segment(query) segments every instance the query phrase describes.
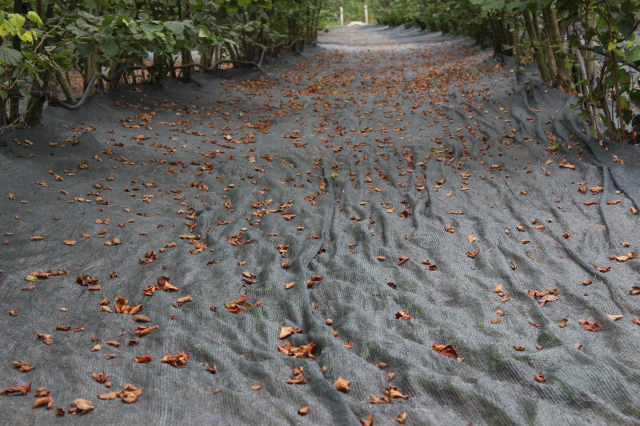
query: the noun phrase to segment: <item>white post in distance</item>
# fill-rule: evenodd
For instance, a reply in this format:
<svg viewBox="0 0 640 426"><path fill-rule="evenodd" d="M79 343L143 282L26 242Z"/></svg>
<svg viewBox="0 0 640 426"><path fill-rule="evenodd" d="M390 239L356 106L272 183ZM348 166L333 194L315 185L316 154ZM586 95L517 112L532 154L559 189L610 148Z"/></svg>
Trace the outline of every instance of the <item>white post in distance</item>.
<svg viewBox="0 0 640 426"><path fill-rule="evenodd" d="M341 26L345 25L344 24L343 7L340 7L340 18Z"/></svg>
<svg viewBox="0 0 640 426"><path fill-rule="evenodd" d="M365 20L365 24L369 25L367 24L369 23L368 16L368 9L366 3L364 6Z"/></svg>

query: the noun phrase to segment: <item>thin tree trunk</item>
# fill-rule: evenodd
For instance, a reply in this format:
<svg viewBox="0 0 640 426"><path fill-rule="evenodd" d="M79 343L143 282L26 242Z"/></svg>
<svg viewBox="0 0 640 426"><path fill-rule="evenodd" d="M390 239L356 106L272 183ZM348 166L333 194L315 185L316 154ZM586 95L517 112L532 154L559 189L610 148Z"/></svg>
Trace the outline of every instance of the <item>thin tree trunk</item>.
<svg viewBox="0 0 640 426"><path fill-rule="evenodd" d="M595 63L593 59L593 52L588 49L593 48L595 44L595 38L591 37L589 40L585 40L585 49L583 49L583 55L585 62L585 66L587 73L587 78L591 86L595 75ZM595 28L597 21L597 15L594 13L588 13L587 22L587 31L591 29Z"/></svg>
<svg viewBox="0 0 640 426"><path fill-rule="evenodd" d="M558 83L559 87L563 85L562 81L558 81L558 68L553 48L551 39L549 35L548 29L546 26L543 30L544 40L541 39L547 61L547 63L552 80Z"/></svg>
<svg viewBox="0 0 640 426"><path fill-rule="evenodd" d="M44 105L46 101L46 97L36 97L29 99L25 116L25 124L29 126L39 124L42 120ZM34 78L33 83L33 87L39 91L53 91L51 87L51 71L46 69L37 75L42 82L40 85ZM42 0L37 0L36 5L36 13L42 18ZM47 39L45 40L42 45L44 46L48 45Z"/></svg>
<svg viewBox="0 0 640 426"><path fill-rule="evenodd" d="M538 13L536 10L532 15L533 24L537 34L539 40L543 49L549 70L550 75L552 80L555 80L557 73L557 67L554 55L550 44L548 35L544 28L541 32L538 19Z"/></svg>
<svg viewBox="0 0 640 426"><path fill-rule="evenodd" d="M55 69L55 75L68 103L70 104L74 103L74 99L70 88L63 74L59 69Z"/></svg>
<svg viewBox="0 0 640 426"><path fill-rule="evenodd" d="M514 56L516 60L516 68L519 67L520 56L519 41L518 27L516 19L517 15L516 16L514 12L513 18L509 20L509 30L511 33L510 39L512 40L513 50Z"/></svg>
<svg viewBox="0 0 640 426"><path fill-rule="evenodd" d="M550 83L551 78L543 52L541 48L540 41L537 37L537 32L536 32L531 14L529 10L525 9L523 12L524 22L525 20L525 26L530 37L534 51L535 58L540 71L540 75L543 81Z"/></svg>
<svg viewBox="0 0 640 426"><path fill-rule="evenodd" d="M84 65L83 80L84 78L83 86L83 90L86 91L90 81L93 76L97 70L97 45L96 47L96 52L95 52L84 60ZM89 89L89 95L93 95L95 92L95 84Z"/></svg>
<svg viewBox="0 0 640 426"><path fill-rule="evenodd" d="M489 20L491 27L493 36L492 38L495 52L499 53L503 53L503 47L504 43L502 38L502 34L498 27L499 25L495 19L492 16Z"/></svg>
<svg viewBox="0 0 640 426"><path fill-rule="evenodd" d="M192 58L191 53L189 50L185 49L183 50L182 51L182 65L184 65L189 64L193 62ZM182 75L184 79L188 81L191 80L191 68L189 67L187 68L183 68L182 71Z"/></svg>
<svg viewBox="0 0 640 426"><path fill-rule="evenodd" d="M559 29L557 16L554 11L549 8L543 8L543 15L545 18L545 26L548 30L552 44L552 48L557 59L558 77L558 84L566 88L570 82L571 76L564 45Z"/></svg>
<svg viewBox="0 0 640 426"><path fill-rule="evenodd" d="M19 98L10 98L9 107L9 123L11 124L16 123L19 119L20 114L19 111ZM21 50L21 39L16 35L12 37L12 48L19 51ZM13 13L18 14L22 14L22 0L14 0L14 4Z"/></svg>

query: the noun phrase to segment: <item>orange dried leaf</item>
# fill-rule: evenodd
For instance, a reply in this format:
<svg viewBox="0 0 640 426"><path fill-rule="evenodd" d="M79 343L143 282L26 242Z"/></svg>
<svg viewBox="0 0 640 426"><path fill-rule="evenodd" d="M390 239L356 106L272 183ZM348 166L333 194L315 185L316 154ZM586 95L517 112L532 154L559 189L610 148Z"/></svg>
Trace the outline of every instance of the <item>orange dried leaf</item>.
<svg viewBox="0 0 640 426"><path fill-rule="evenodd" d="M176 368L181 368L186 367L188 358L191 356L184 352L175 355L167 354L162 358L161 362L166 364L170 364Z"/></svg>
<svg viewBox="0 0 640 426"><path fill-rule="evenodd" d="M154 358L152 358L148 355L144 354L146 355L144 355L140 357L134 357L136 363L147 363L151 362Z"/></svg>
<svg viewBox="0 0 640 426"><path fill-rule="evenodd" d="M339 391L342 392L348 391L350 390L349 385L350 387L351 382L346 380L341 377L339 377L333 384L334 388Z"/></svg>
<svg viewBox="0 0 640 426"><path fill-rule="evenodd" d="M1 391L0 390L0 395L15 393L20 393L24 395L26 395L31 389L31 382L25 384L8 388Z"/></svg>
<svg viewBox="0 0 640 426"><path fill-rule="evenodd" d="M79 398L74 400L71 404L74 407L68 410L71 413L76 413L85 414L90 412L96 409L90 401L83 399Z"/></svg>

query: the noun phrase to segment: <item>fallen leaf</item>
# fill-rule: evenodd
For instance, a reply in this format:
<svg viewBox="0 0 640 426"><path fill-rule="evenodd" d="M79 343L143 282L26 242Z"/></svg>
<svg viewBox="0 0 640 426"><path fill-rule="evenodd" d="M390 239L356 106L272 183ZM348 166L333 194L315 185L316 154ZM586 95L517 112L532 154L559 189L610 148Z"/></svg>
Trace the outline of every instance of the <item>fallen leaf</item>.
<svg viewBox="0 0 640 426"><path fill-rule="evenodd" d="M74 407L68 410L71 413L76 413L85 414L90 412L96 409L90 401L83 399L79 398L74 400L71 404Z"/></svg>
<svg viewBox="0 0 640 426"><path fill-rule="evenodd" d="M25 384L8 388L1 391L0 390L0 395L15 393L20 393L24 395L26 395L31 389L31 382Z"/></svg>
<svg viewBox="0 0 640 426"><path fill-rule="evenodd" d="M321 281L325 279L325 277L323 276L318 275L314 275L311 279L307 280L307 288L312 288L315 282Z"/></svg>
<svg viewBox="0 0 640 426"><path fill-rule="evenodd" d="M37 367L33 366L24 361L13 361L13 366L21 372L27 372L31 371Z"/></svg>
<svg viewBox="0 0 640 426"><path fill-rule="evenodd" d="M599 324L596 322L589 322L584 320L580 320L579 323L583 326L585 330L596 332L600 330Z"/></svg>
<svg viewBox="0 0 640 426"><path fill-rule="evenodd" d="M117 396L121 398L124 403L131 403L136 402L138 397L143 393L143 389L139 388L127 383L121 391L117 392Z"/></svg>
<svg viewBox="0 0 640 426"><path fill-rule="evenodd" d="M308 383L306 379L304 377L304 367L302 366L298 367L294 366L292 366L292 374L291 374L289 379L285 380L287 384L294 384L303 385Z"/></svg>
<svg viewBox="0 0 640 426"><path fill-rule="evenodd" d="M70 240L65 240L64 239L63 244L71 246L74 246L76 243L76 241Z"/></svg>
<svg viewBox="0 0 640 426"><path fill-rule="evenodd" d="M115 391L100 395L97 395L98 398L102 400L111 400L116 399L118 395L116 391Z"/></svg>
<svg viewBox="0 0 640 426"><path fill-rule="evenodd" d="M307 407L302 407L298 409L298 414L302 416L304 416L308 414L310 407L306 406Z"/></svg>
<svg viewBox="0 0 640 426"><path fill-rule="evenodd" d="M568 322L569 321L565 318L564 318L558 323L556 323L560 328L564 328Z"/></svg>
<svg viewBox="0 0 640 426"><path fill-rule="evenodd" d="M475 258L480 252L480 249L476 249L478 250L472 251L468 250L466 254L467 254L467 256L471 258Z"/></svg>
<svg viewBox="0 0 640 426"><path fill-rule="evenodd" d="M293 347L289 341L286 341L284 346L276 346L277 350L286 355L291 356L295 358L307 358L316 359L312 353L315 349L315 342L311 341L308 345L301 345L297 348Z"/></svg>
<svg viewBox="0 0 640 426"><path fill-rule="evenodd" d="M144 355L140 357L134 357L136 363L147 363L151 362L154 358L152 358L148 355L144 354L146 355Z"/></svg>
<svg viewBox="0 0 640 426"><path fill-rule="evenodd" d="M133 320L136 322L150 322L151 320L147 317L146 316L141 314L138 314L133 316Z"/></svg>
<svg viewBox="0 0 640 426"><path fill-rule="evenodd" d="M623 318L623 315L613 315L607 314L607 315L611 320L616 321L617 321Z"/></svg>
<svg viewBox="0 0 640 426"><path fill-rule="evenodd" d="M373 395L375 394L370 394L370 403L373 404L387 404L391 403L391 399L388 397L381 397L383 398Z"/></svg>
<svg viewBox="0 0 640 426"><path fill-rule="evenodd" d="M413 316L405 313L404 311L398 311L400 312L396 312L395 315L396 319L398 319L402 318L403 320L407 320L413 318Z"/></svg>
<svg viewBox="0 0 640 426"><path fill-rule="evenodd" d="M101 372L99 373L92 373L92 376L94 380L101 384L106 382L106 380L111 376L108 374L103 373L105 372Z"/></svg>
<svg viewBox="0 0 640 426"><path fill-rule="evenodd" d="M194 301L193 300L193 298L189 295L180 298L176 301L176 305L179 307L183 306L185 302L186 303Z"/></svg>
<svg viewBox="0 0 640 426"><path fill-rule="evenodd" d="M45 396L39 398L35 400L33 405L32 408L47 407L47 409L50 409L54 407L54 403L51 396Z"/></svg>
<svg viewBox="0 0 640 426"><path fill-rule="evenodd" d="M170 280L168 277L162 276L158 278L157 283L158 287L163 290L166 291L176 291L179 289L178 288L170 284Z"/></svg>
<svg viewBox="0 0 640 426"><path fill-rule="evenodd" d="M346 380L341 377L339 377L333 384L334 388L340 392L344 392L350 390L349 386L351 382Z"/></svg>
<svg viewBox="0 0 640 426"><path fill-rule="evenodd" d="M165 354L160 363L170 364L176 368L181 368L186 367L188 358L191 356L184 352L180 353L175 355Z"/></svg>
<svg viewBox="0 0 640 426"><path fill-rule="evenodd" d="M395 398L408 399L409 397L408 395L404 395L400 392L396 386L390 385L389 389L381 389L381 393L382 393L390 398L394 399Z"/></svg>
<svg viewBox="0 0 640 426"><path fill-rule="evenodd" d="M43 341L44 344L49 345L53 343L53 339L51 339L51 335L39 333L36 333L38 339Z"/></svg>
<svg viewBox="0 0 640 426"><path fill-rule="evenodd" d="M457 361L462 362L464 361L464 358L460 357L457 352L457 346L451 345L439 345L436 341L432 347L433 350L438 352L442 355L449 357L456 358Z"/></svg>
<svg viewBox="0 0 640 426"><path fill-rule="evenodd" d="M158 324L155 326L139 326L133 331L139 336L143 336L149 333L154 330L159 328Z"/></svg>
<svg viewBox="0 0 640 426"><path fill-rule="evenodd" d="M541 383L545 383L547 381L546 377L545 377L541 375L535 375L534 378L537 381Z"/></svg>
<svg viewBox="0 0 640 426"><path fill-rule="evenodd" d="M374 415L372 414L366 419L360 418L359 420L362 425L365 426L373 426L374 424Z"/></svg>
<svg viewBox="0 0 640 426"><path fill-rule="evenodd" d="M282 340L294 333L294 331L293 327L280 327L280 331L279 340Z"/></svg>
<svg viewBox="0 0 640 426"><path fill-rule="evenodd" d="M553 295L549 295L542 297L539 301L540 306L544 306L546 303L556 301L558 300L558 297Z"/></svg>
<svg viewBox="0 0 640 426"><path fill-rule="evenodd" d="M246 301L249 295L244 295L235 301L229 303L223 302L228 311L232 313L237 314L242 311L248 309L261 305L261 302L259 301L252 305Z"/></svg>

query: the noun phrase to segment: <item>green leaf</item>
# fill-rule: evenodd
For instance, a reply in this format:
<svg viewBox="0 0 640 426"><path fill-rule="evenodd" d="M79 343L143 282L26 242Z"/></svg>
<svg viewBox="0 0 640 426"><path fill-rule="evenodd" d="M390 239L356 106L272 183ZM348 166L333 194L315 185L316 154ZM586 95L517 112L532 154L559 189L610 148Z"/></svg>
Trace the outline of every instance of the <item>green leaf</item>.
<svg viewBox="0 0 640 426"><path fill-rule="evenodd" d="M27 18L33 22L38 25L43 25L43 23L41 19L36 12L32 11L29 11L27 15Z"/></svg>
<svg viewBox="0 0 640 426"><path fill-rule="evenodd" d="M83 44L78 47L78 53L82 59L83 58L90 56L94 53L95 53L95 45L90 43L85 43L87 44Z"/></svg>
<svg viewBox="0 0 640 426"><path fill-rule="evenodd" d="M630 106L630 105L627 99L623 96L621 96L620 99L620 106L623 111L629 110Z"/></svg>
<svg viewBox="0 0 640 426"><path fill-rule="evenodd" d="M579 120L582 121L586 121L591 118L591 112L588 110L590 109L586 109L580 113L578 117Z"/></svg>
<svg viewBox="0 0 640 426"><path fill-rule="evenodd" d="M99 44L100 48L105 55L108 56L116 56L120 51L120 49L114 38L110 37L108 38L107 38Z"/></svg>
<svg viewBox="0 0 640 426"><path fill-rule="evenodd" d="M23 55L29 60L35 62L41 62L40 58L36 55L30 52L24 52Z"/></svg>
<svg viewBox="0 0 640 426"><path fill-rule="evenodd" d="M26 22L26 18L18 14L9 14L8 16L9 20L8 20L11 25L17 28L21 28L24 24Z"/></svg>
<svg viewBox="0 0 640 426"><path fill-rule="evenodd" d="M22 61L23 57L22 53L20 51L13 49L9 47L5 43L5 45L0 46L0 62L10 65L16 66Z"/></svg>
<svg viewBox="0 0 640 426"><path fill-rule="evenodd" d="M67 72L74 68L73 67L71 62L68 57L68 55L60 54L56 54L58 55L53 55L52 54L51 59L54 65L59 69L64 72Z"/></svg>
<svg viewBox="0 0 640 426"><path fill-rule="evenodd" d="M163 23L164 27L178 36L182 35L184 30L184 25L182 22L176 21L168 21Z"/></svg>
<svg viewBox="0 0 640 426"><path fill-rule="evenodd" d="M633 63L639 61L640 61L640 45L636 46L631 50L626 52L626 62L629 63Z"/></svg>
<svg viewBox="0 0 640 426"><path fill-rule="evenodd" d="M1 25L4 21L5 19L4 15L4 11L3 13L0 9L0 23Z"/></svg>
<svg viewBox="0 0 640 426"><path fill-rule="evenodd" d="M22 28L18 28L17 36L23 41L28 42L32 42L33 40L31 32Z"/></svg>
<svg viewBox="0 0 640 426"><path fill-rule="evenodd" d="M11 33L11 27L8 21L6 20L4 20L0 25L0 37L4 37Z"/></svg>
<svg viewBox="0 0 640 426"><path fill-rule="evenodd" d="M30 99L31 97L30 93L29 92L26 88L23 87L19 89L20 94L25 98L23 99Z"/></svg>
<svg viewBox="0 0 640 426"><path fill-rule="evenodd" d="M198 37L203 38L210 39L213 37L212 36L207 27L203 25L198 25Z"/></svg>
<svg viewBox="0 0 640 426"><path fill-rule="evenodd" d="M236 0L238 5L241 7L245 7L249 5L251 2L251 0Z"/></svg>

